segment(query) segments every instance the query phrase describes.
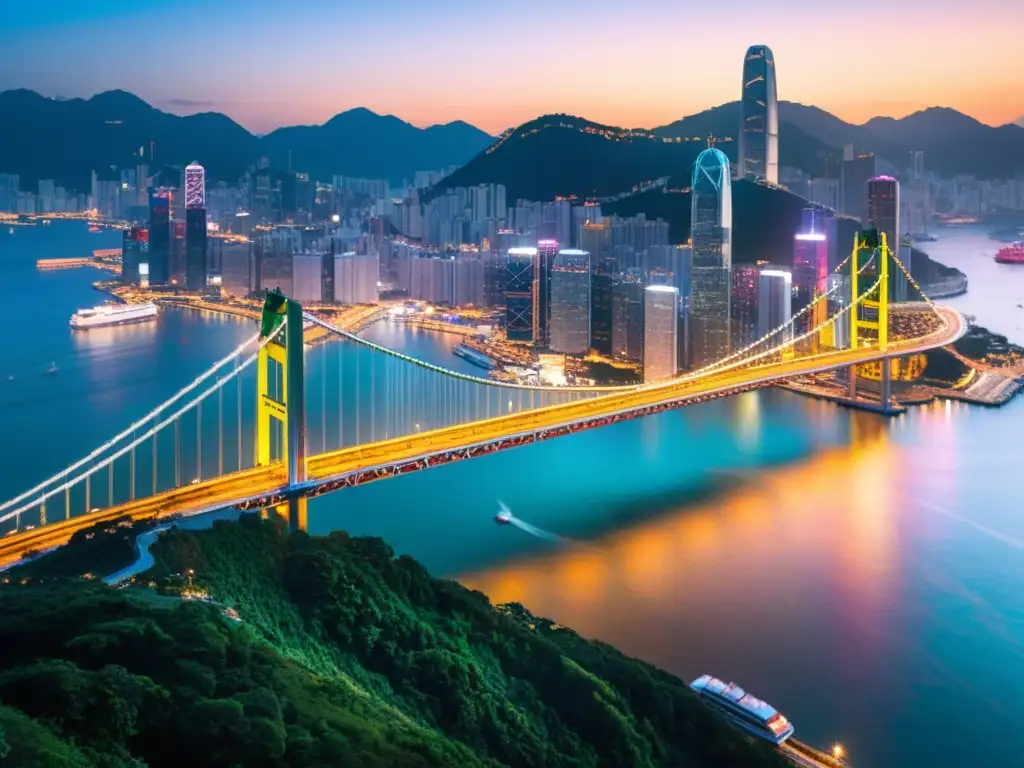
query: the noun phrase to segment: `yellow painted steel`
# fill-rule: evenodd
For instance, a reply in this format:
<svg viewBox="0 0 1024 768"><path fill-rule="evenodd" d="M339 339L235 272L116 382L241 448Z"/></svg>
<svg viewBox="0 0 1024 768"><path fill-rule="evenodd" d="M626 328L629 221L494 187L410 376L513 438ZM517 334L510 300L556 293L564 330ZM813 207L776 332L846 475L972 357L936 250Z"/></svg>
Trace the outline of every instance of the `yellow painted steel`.
<svg viewBox="0 0 1024 768"><path fill-rule="evenodd" d="M855 349L860 345L860 329L877 331L879 349L883 352L887 350L888 334L888 305L889 301L888 268L889 258L892 254L888 247L885 233L881 231L879 250L879 275L880 281L878 291L879 297L878 301L866 299L862 302L865 309L877 309L877 321L862 320L859 309L854 309L851 325L851 348ZM855 239L851 259L851 295L855 301L859 295L858 280L860 267L859 260L860 244L859 235Z"/></svg>
<svg viewBox="0 0 1024 768"><path fill-rule="evenodd" d="M273 422L281 424L281 457L287 457L287 431L286 426L287 404L287 349L282 345L272 342L263 346L259 352L258 363L257 419L256 442L256 466L268 466L276 459L272 454L272 446ZM276 397L270 394L269 382L272 360L281 366L281 389L275 392Z"/></svg>

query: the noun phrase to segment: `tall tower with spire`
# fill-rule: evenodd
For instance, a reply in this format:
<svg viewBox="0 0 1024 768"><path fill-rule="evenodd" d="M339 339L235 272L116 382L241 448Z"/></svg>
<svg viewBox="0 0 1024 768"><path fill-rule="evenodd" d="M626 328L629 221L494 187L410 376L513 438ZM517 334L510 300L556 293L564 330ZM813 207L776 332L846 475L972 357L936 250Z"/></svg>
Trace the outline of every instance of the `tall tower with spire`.
<svg viewBox="0 0 1024 768"><path fill-rule="evenodd" d="M744 59L741 104L741 122L739 134L738 178L764 179L773 184L778 184L779 161L778 156L778 109L775 62L771 49L763 44L749 47Z"/></svg>

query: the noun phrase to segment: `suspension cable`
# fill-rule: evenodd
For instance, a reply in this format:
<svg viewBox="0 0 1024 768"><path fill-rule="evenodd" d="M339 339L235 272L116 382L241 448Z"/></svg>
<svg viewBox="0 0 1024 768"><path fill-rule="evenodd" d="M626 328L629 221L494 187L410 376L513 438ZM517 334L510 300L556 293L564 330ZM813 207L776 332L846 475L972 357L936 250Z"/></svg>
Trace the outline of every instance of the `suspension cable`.
<svg viewBox="0 0 1024 768"><path fill-rule="evenodd" d="M110 449L148 422L181 398L196 388L223 366L234 360L251 344L258 339L258 334L248 339L228 355L217 362L186 386L138 420L78 461L26 491L0 505L0 511L20 502L55 482L59 481Z"/></svg>
<svg viewBox="0 0 1024 768"><path fill-rule="evenodd" d="M35 507L58 493L71 488L83 479L104 468L164 428L204 399L218 390L256 360L260 350L274 339L284 326L285 320L271 335L260 341L257 351L225 376L218 379L213 385L191 400L160 422L105 459L87 472L39 495L30 502L0 516L0 524ZM19 500L24 498L34 492L28 492L20 495ZM9 506L16 501L12 501L5 506ZM66 469L64 476L69 473Z"/></svg>

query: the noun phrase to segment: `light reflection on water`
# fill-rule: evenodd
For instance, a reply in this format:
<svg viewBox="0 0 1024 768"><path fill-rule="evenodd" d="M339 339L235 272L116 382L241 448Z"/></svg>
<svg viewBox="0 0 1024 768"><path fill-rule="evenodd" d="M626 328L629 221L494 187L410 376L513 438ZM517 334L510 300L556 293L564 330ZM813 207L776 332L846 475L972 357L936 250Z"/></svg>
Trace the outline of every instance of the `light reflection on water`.
<svg viewBox="0 0 1024 768"><path fill-rule="evenodd" d="M996 412L941 402L889 421L770 390L693 407L321 497L310 505L310 531L315 534L339 528L383 537L439 574L457 575L498 602L512 600L688 679L706 671L737 680L793 718L799 736L821 745L839 740L849 747L855 765L995 766L1016 764L1024 748L1024 704L1012 692L1024 685L1024 521L1020 503L1020 435L1024 429L1024 400ZM18 452L5 458L4 497L72 461L168 395L252 333L251 325L214 315L171 312L158 323L70 336L66 320L75 307L99 303L88 272L36 273L34 258L74 255L56 222L43 245L23 254L0 253L0 274L26 289L12 295L12 316L33 318L32 334L13 333L3 373L16 376L0 393L0 428L19 437ZM454 340L379 323L367 332L377 340L443 366L480 373L449 352ZM566 547L493 522L499 497L526 523L574 541ZM969 271L973 302L984 303L984 282ZM996 301L989 304L992 327L1003 330ZM1005 309L1007 325L1022 316L1014 304ZM317 355L309 355L310 381L316 383ZM42 375L51 359L61 368L57 376ZM314 441L321 417L309 416Z"/></svg>

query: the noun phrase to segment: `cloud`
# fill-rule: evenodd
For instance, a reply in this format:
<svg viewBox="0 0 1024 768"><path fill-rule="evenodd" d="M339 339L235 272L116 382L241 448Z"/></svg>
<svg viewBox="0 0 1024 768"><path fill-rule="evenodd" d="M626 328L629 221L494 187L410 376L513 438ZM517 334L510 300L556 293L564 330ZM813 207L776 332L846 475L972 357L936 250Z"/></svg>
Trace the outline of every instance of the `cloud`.
<svg viewBox="0 0 1024 768"><path fill-rule="evenodd" d="M1023 115L1015 121L1018 126L1024 127L1024 115Z"/></svg>
<svg viewBox="0 0 1024 768"><path fill-rule="evenodd" d="M189 108L202 108L215 106L215 102L202 100L196 100L181 98L172 98L164 100L164 103L170 106Z"/></svg>

